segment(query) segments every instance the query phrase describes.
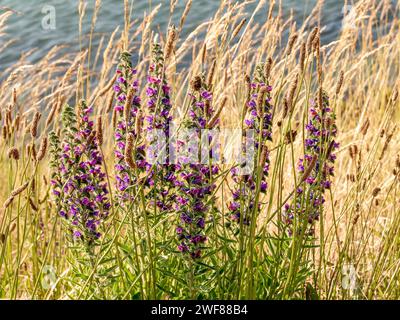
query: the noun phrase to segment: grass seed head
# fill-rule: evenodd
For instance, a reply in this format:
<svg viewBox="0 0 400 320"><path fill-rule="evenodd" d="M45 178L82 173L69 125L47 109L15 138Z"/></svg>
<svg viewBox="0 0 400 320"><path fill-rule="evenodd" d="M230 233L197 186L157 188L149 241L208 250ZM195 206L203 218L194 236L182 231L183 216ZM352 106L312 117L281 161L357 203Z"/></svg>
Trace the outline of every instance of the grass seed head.
<svg viewBox="0 0 400 320"><path fill-rule="evenodd" d="M34 116L33 121L32 120L30 131L32 138L36 138L37 134L38 124L41 117L41 113L40 112L36 112Z"/></svg>
<svg viewBox="0 0 400 320"><path fill-rule="evenodd" d="M14 147L13 147L9 149L7 153L8 154L8 158L10 159L19 160L20 158L20 154L18 149Z"/></svg>

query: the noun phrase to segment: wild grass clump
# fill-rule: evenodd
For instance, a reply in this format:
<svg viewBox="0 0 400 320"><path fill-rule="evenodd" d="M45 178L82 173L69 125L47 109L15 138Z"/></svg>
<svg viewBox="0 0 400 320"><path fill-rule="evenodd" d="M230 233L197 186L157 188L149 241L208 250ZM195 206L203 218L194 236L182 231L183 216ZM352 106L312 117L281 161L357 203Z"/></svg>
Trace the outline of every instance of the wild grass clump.
<svg viewBox="0 0 400 320"><path fill-rule="evenodd" d="M322 45L324 27L318 24L322 0L318 3L309 17L298 27L291 16L285 22L273 2L268 6L261 0L250 17L244 17L249 2L223 2L214 17L200 25L185 39L181 37L191 0L175 28L172 2L170 25L165 34L152 32L159 5L146 15L143 21L130 21L130 8L126 0L124 30L104 35L96 53L91 45L101 1L97 1L87 48L83 44L81 52L64 54L55 46L39 63L27 64L25 56L0 75L1 130L0 155L2 185L0 191L0 298L72 299L398 299L400 274L399 209L400 165L398 143L400 64L399 7L370 0L357 2L359 18L332 43ZM267 8L266 22L257 23L253 16ZM0 14L0 36L8 15ZM80 4L80 24L85 22L85 9Z"/></svg>

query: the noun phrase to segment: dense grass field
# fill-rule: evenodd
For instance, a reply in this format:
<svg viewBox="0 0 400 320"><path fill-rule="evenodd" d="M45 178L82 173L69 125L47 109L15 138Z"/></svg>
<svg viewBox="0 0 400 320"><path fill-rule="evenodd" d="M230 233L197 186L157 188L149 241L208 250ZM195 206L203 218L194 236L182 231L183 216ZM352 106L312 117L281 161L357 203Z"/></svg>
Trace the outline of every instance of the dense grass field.
<svg viewBox="0 0 400 320"><path fill-rule="evenodd" d="M344 22L340 37L329 44L321 44L321 0L301 26L291 18L283 20L278 1L259 1L254 13L246 14L247 1L222 1L218 12L184 39L180 36L193 1L188 1L182 17L164 31L153 27L159 7L144 13L144 21L131 20L131 1L125 0L124 24L101 40L98 48L92 47L101 1L88 4L79 0L79 24L91 24L90 34L80 34L81 52L66 52L56 45L42 60L32 64L27 53L0 74L0 298L19 299L398 299L400 294L400 156L398 126L400 115L400 37L399 2L362 0L353 5L357 15ZM7 32L7 20L14 12L5 10L0 15L0 37ZM265 12L265 21L255 21L254 15ZM87 5L94 5L93 16L86 15ZM171 16L177 1L170 1Z"/></svg>

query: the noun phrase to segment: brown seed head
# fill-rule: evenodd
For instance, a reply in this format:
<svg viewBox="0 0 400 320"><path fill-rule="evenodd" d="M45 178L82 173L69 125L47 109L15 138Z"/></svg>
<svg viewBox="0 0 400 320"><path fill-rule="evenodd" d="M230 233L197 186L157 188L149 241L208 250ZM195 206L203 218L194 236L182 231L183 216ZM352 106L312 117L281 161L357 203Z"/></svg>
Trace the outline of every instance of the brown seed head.
<svg viewBox="0 0 400 320"><path fill-rule="evenodd" d="M6 209L11 205L14 199L14 198L15 197L11 196L7 199L6 200L3 205L3 209L5 210Z"/></svg>
<svg viewBox="0 0 400 320"><path fill-rule="evenodd" d="M9 231L9 233L11 233L15 230L17 225L16 224L15 222L11 224Z"/></svg>
<svg viewBox="0 0 400 320"><path fill-rule="evenodd" d="M374 189L372 193L372 195L374 198L378 195L381 190L382 189L378 187Z"/></svg>
<svg viewBox="0 0 400 320"><path fill-rule="evenodd" d="M32 199L32 198L29 197L29 202L30 206L32 209L32 210L37 212L39 210L37 205L36 205Z"/></svg>
<svg viewBox="0 0 400 320"><path fill-rule="evenodd" d="M287 97L287 101L288 107L290 111L291 112L292 112L294 107L293 102L295 94L298 84L298 74L296 74L296 75L290 86Z"/></svg>
<svg viewBox="0 0 400 320"><path fill-rule="evenodd" d="M269 153L268 147L265 145L263 145L262 148L260 156L260 166L263 167L265 166L265 164L267 161Z"/></svg>
<svg viewBox="0 0 400 320"><path fill-rule="evenodd" d="M175 41L176 41L177 33L176 28L173 26L172 26L169 28L167 41L165 47L165 60L167 61L170 57L174 49Z"/></svg>
<svg viewBox="0 0 400 320"><path fill-rule="evenodd" d="M261 87L258 93L257 102L256 106L259 117L262 117L264 113L263 110L264 105L265 101L265 96L267 92L267 88L264 86L262 87Z"/></svg>
<svg viewBox="0 0 400 320"><path fill-rule="evenodd" d="M13 147L9 149L7 155L8 153L8 158L11 159L18 160L20 159L20 155L18 149L14 147Z"/></svg>
<svg viewBox="0 0 400 320"><path fill-rule="evenodd" d="M319 30L318 26L317 28L316 26L310 34L307 40L307 52L309 55L312 51L313 43L316 36Z"/></svg>
<svg viewBox="0 0 400 320"><path fill-rule="evenodd" d="M30 130L32 138L36 138L37 134L38 124L41 117L41 113L40 112L36 112L33 119L31 126L31 130Z"/></svg>
<svg viewBox="0 0 400 320"><path fill-rule="evenodd" d="M193 78L191 82L191 86L192 90L196 92L201 90L202 84L202 80L201 76L198 75Z"/></svg>
<svg viewBox="0 0 400 320"><path fill-rule="evenodd" d="M139 109L136 115L135 122L135 134L138 138L141 132L142 124L142 111L140 110Z"/></svg>
<svg viewBox="0 0 400 320"><path fill-rule="evenodd" d="M344 72L342 71L340 71L340 73L336 88L336 95L339 95L341 88L343 84L344 78Z"/></svg>
<svg viewBox="0 0 400 320"><path fill-rule="evenodd" d="M47 138L47 136L44 136L41 141L41 142L38 153L37 154L37 162L40 162L44 157L46 153L48 141Z"/></svg>
<svg viewBox="0 0 400 320"><path fill-rule="evenodd" d="M358 153L358 149L357 145L351 145L349 148L350 157L354 160L355 160Z"/></svg>
<svg viewBox="0 0 400 320"><path fill-rule="evenodd" d="M232 34L232 39L234 39L238 34L246 22L248 20L245 18L243 19L242 19L240 23L237 25Z"/></svg>
<svg viewBox="0 0 400 320"><path fill-rule="evenodd" d="M130 87L127 94L125 103L124 108L124 118L126 123L130 122L131 114L132 100L136 90L132 87Z"/></svg>
<svg viewBox="0 0 400 320"><path fill-rule="evenodd" d="M367 117L367 120L366 120L361 128L361 130L360 130L362 134L363 135L365 136L367 132L370 125L369 119Z"/></svg>
<svg viewBox="0 0 400 320"><path fill-rule="evenodd" d="M270 78L271 74L272 67L273 63L273 61L271 57L269 57L266 62L265 64L264 71L264 75L267 80Z"/></svg>
<svg viewBox="0 0 400 320"><path fill-rule="evenodd" d="M37 157L37 154L35 144L36 143L32 142L30 150L31 150L31 154L34 161L36 161Z"/></svg>
<svg viewBox="0 0 400 320"><path fill-rule="evenodd" d="M124 156L126 164L132 169L135 169L136 165L134 160L133 157L134 136L132 133L131 133L130 132L127 136L126 141L125 152Z"/></svg>
<svg viewBox="0 0 400 320"><path fill-rule="evenodd" d="M96 130L97 136L96 136L98 144L100 147L103 143L103 131L102 122L102 118L100 115L97 120L96 126Z"/></svg>
<svg viewBox="0 0 400 320"><path fill-rule="evenodd" d="M309 176L314 168L317 160L319 158L315 155L314 155L309 165L305 170L303 175L300 181L300 183L304 182Z"/></svg>
<svg viewBox="0 0 400 320"><path fill-rule="evenodd" d="M286 52L286 56L287 55L289 56L291 53L295 43L298 37L299 36L295 33L291 35L288 41Z"/></svg>
<svg viewBox="0 0 400 320"><path fill-rule="evenodd" d="M28 187L29 183L30 182L27 182L25 183L19 187L13 190L13 191L10 196L13 197L14 197L20 194Z"/></svg>

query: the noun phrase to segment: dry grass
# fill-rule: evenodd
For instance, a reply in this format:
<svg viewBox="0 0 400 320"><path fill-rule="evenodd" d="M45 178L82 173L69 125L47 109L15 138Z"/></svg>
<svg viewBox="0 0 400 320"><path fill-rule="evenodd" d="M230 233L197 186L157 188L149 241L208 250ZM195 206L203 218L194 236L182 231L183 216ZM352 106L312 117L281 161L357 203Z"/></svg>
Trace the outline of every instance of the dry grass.
<svg viewBox="0 0 400 320"><path fill-rule="evenodd" d="M400 264L400 197L399 136L400 99L396 98L400 83L400 34L399 5L392 7L385 1L362 0L357 3L357 17L354 28L345 28L336 41L320 46L320 58L308 50L308 39L320 19L321 0L302 26L297 26L292 19L284 20L272 10L273 2L260 1L253 14L245 14L248 2L233 3L224 0L213 18L197 27L186 39L182 39L179 32L184 26L185 17L181 19L166 73L173 92L173 113L178 118L183 116L187 86L194 75L210 69L215 62L213 81L214 103L220 105L228 97L221 114L223 127L239 127L245 93L244 74L252 74L256 64L273 57L271 73L275 111L273 151L289 130L297 130L297 137L287 148L286 155L278 156L272 151L272 167L282 156L288 159L280 168L269 192L271 207L260 215L259 229L263 231L263 223L293 188L291 152L296 160L303 150L302 123L305 106L321 84L328 92L337 113L338 139L341 144L337 157L335 173L321 224L317 229L319 248L310 253L317 273L306 281L314 283L322 298L399 298ZM60 130L60 109L66 101L85 99L95 106L95 116L103 116L103 150L111 173L113 139L112 116L110 110L111 86L120 51L126 49L138 56L138 76L144 79L149 64L151 44L156 36L151 24L157 18L158 6L140 22L127 20L122 33L121 28L103 38L96 53L82 45L82 52L62 54L62 47L54 47L39 63L27 64L27 57L35 51L26 53L11 67L2 72L0 86L1 124L4 134L0 139L0 206L4 203L14 189L32 180L31 171L35 173L35 187L28 201L23 194L10 210L0 209L0 234L12 234L13 244L6 247L1 244L0 274L2 278L18 277L19 281L1 282L0 296L15 298L27 297L40 293L36 289L40 267L47 258L61 273L69 273L62 258L64 250L61 233L51 217L55 214L49 196L47 160L34 164L27 162L26 146L32 142L39 149L40 140L52 129ZM346 265L353 265L356 271L358 291L347 291L340 285ZM29 132L32 118L37 110L42 113L38 128L39 135L31 140ZM284 98L289 95L293 101L291 118L284 117ZM6 154L10 146L19 149L21 160L11 161ZM7 19L13 13L7 12L0 15L0 36L4 33ZM268 12L266 21L254 21L254 15L261 10ZM45 242L51 239L60 239L50 242L52 257L46 256L47 248ZM336 92L341 71L344 75L340 93ZM91 44L96 21L95 15L89 39ZM52 292L40 292L42 298L52 297ZM183 62L188 59L193 63L182 69ZM286 30L291 35L288 47L285 36ZM129 17L129 4L127 0L125 17ZM159 35L159 41L166 42L165 36ZM389 14L393 19L388 28ZM294 78L299 82L293 89ZM52 238L53 230L58 236Z"/></svg>

